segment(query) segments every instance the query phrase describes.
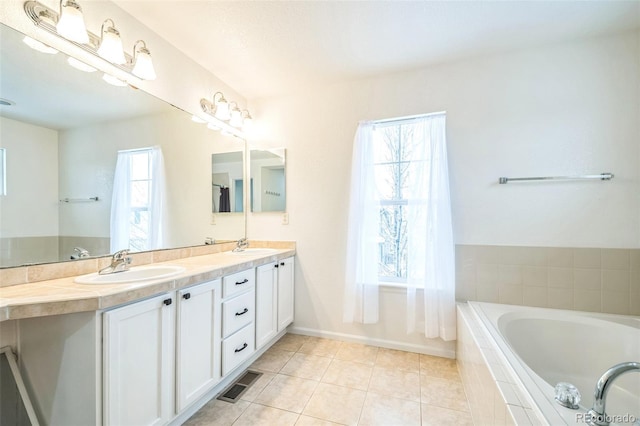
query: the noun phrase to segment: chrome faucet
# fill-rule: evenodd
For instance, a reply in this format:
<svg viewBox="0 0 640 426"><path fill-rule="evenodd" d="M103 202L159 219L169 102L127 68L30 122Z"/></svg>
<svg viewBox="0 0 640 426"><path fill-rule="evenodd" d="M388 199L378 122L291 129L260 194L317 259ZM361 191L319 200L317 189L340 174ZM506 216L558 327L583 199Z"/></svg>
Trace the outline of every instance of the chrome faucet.
<svg viewBox="0 0 640 426"><path fill-rule="evenodd" d="M245 250L249 245L249 243L247 239L246 238L242 238L237 241L237 246L231 251L236 252L240 252Z"/></svg>
<svg viewBox="0 0 640 426"><path fill-rule="evenodd" d="M615 379L622 374L632 371L640 372L640 362L625 362L613 366L604 373L597 382L594 393L594 402L592 407L587 414L587 424L591 426L608 426L610 423L609 418L605 410L607 394Z"/></svg>
<svg viewBox="0 0 640 426"><path fill-rule="evenodd" d="M78 254L71 255L71 259L78 259L91 257L89 251L81 247L74 247L74 252Z"/></svg>
<svg viewBox="0 0 640 426"><path fill-rule="evenodd" d="M110 265L102 269L98 272L100 276L101 275L123 272L129 269L129 265L130 265L132 261L132 257L128 256L130 250L126 249L115 252L112 257L112 261Z"/></svg>

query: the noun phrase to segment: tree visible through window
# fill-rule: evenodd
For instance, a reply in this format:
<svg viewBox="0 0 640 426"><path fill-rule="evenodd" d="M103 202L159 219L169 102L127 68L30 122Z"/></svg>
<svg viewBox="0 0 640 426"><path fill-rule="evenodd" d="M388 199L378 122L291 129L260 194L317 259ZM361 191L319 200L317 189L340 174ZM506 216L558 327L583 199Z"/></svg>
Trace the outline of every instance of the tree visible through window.
<svg viewBox="0 0 640 426"><path fill-rule="evenodd" d="M373 141L374 145L374 172L376 184L376 193L380 201L379 260L379 277L381 281L405 282L407 277L408 257L408 235L409 229L408 206L408 200L411 196L411 186L415 180L415 169L418 163L424 163L425 158L416 158L417 148L416 143L421 143L415 136L415 126L411 124L404 124L400 121L387 123L375 128Z"/></svg>

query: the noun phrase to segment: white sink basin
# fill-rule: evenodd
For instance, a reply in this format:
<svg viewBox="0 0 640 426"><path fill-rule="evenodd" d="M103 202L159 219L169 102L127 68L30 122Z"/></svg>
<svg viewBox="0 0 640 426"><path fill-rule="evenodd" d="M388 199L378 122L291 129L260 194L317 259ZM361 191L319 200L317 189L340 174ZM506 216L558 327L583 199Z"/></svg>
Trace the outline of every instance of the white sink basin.
<svg viewBox="0 0 640 426"><path fill-rule="evenodd" d="M185 268L180 266L164 265L148 266L135 267L123 272L101 275L94 273L77 277L74 281L80 284L114 284L125 283L166 278L183 272Z"/></svg>
<svg viewBox="0 0 640 426"><path fill-rule="evenodd" d="M229 253L233 255L246 256L252 256L269 255L278 252L278 249L268 248L248 248L241 251L231 252Z"/></svg>

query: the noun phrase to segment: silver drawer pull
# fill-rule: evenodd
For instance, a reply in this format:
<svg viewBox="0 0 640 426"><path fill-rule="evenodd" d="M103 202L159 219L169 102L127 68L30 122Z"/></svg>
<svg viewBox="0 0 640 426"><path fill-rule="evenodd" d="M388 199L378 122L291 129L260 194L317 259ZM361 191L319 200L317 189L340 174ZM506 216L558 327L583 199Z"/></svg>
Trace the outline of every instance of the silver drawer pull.
<svg viewBox="0 0 640 426"><path fill-rule="evenodd" d="M249 280L245 278L243 281L237 282L236 281L235 285L241 285L249 282Z"/></svg>
<svg viewBox="0 0 640 426"><path fill-rule="evenodd" d="M242 351L248 347L248 344L247 343L243 343L245 344L239 349L235 349L234 352L237 353Z"/></svg>
<svg viewBox="0 0 640 426"><path fill-rule="evenodd" d="M240 316L245 314L249 311L248 308L243 308L245 309L241 312L237 312L236 311L235 316Z"/></svg>

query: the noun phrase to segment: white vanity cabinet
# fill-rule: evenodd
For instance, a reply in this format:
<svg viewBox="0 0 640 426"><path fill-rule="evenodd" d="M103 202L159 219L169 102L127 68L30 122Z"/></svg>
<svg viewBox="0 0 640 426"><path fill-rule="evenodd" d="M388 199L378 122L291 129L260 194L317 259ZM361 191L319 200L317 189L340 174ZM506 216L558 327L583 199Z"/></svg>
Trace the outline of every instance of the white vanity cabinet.
<svg viewBox="0 0 640 426"><path fill-rule="evenodd" d="M105 425L160 425L168 423L174 415L173 392L175 338L175 298L174 294L165 294L108 311L103 314L103 417Z"/></svg>
<svg viewBox="0 0 640 426"><path fill-rule="evenodd" d="M177 294L176 351L176 413L180 412L203 395L220 381L221 377L220 335L221 313L221 280L218 279L179 290Z"/></svg>
<svg viewBox="0 0 640 426"><path fill-rule="evenodd" d="M261 348L280 332L293 322L294 312L294 294L293 257L267 264L257 268L256 277L256 349Z"/></svg>
<svg viewBox="0 0 640 426"><path fill-rule="evenodd" d="M255 352L255 267L227 276L223 277L223 294L224 298L222 304L222 376L226 375L248 358Z"/></svg>

